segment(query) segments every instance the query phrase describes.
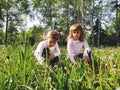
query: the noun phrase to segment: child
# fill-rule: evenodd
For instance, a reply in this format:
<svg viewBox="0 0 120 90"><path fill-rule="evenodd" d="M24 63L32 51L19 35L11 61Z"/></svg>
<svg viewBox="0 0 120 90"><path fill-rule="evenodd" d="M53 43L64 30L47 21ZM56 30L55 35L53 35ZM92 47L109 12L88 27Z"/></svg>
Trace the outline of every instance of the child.
<svg viewBox="0 0 120 90"><path fill-rule="evenodd" d="M60 38L60 36L59 32L55 30L50 30L52 31L49 31L46 37L46 40L43 41L39 43L38 47L37 48L34 53L34 55L40 64L42 64L42 62L46 62L46 60L50 60L50 65L53 66L55 66L53 65L59 61L59 57L58 57L60 54L60 50L58 44L59 43L57 43ZM53 51L50 51L51 50Z"/></svg>
<svg viewBox="0 0 120 90"><path fill-rule="evenodd" d="M88 44L85 38L85 34L81 25L79 24L75 24L71 26L70 29L69 34L67 39L67 41L68 39L67 44L68 58L70 59L72 63L76 64L76 60L74 59L78 58L81 58L85 61L89 63L90 66L92 64L90 54L90 49ZM84 53L82 53L83 48L84 46Z"/></svg>

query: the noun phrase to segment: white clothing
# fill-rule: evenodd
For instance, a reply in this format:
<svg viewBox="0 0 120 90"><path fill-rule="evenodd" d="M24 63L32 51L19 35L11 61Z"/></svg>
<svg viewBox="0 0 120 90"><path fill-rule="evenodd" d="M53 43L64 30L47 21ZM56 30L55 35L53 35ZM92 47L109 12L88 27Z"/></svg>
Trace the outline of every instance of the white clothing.
<svg viewBox="0 0 120 90"><path fill-rule="evenodd" d="M72 39L69 39L67 43L68 59L69 58L75 65L76 62L74 58L75 56L80 54L80 52L81 54L84 46L84 51L83 56L88 56L88 53L86 52L90 51L89 45L88 44L86 40L85 40L82 42L81 42L78 40L76 41Z"/></svg>
<svg viewBox="0 0 120 90"><path fill-rule="evenodd" d="M49 46L48 46L46 41L43 41L39 43L34 53L34 55L40 64L42 64L43 60L42 53L44 49L45 48L49 48ZM55 57L60 55L60 50L57 42L53 47L50 48L54 48L54 50L55 48L54 53L51 54L54 54ZM51 52L51 51L50 50L50 52Z"/></svg>

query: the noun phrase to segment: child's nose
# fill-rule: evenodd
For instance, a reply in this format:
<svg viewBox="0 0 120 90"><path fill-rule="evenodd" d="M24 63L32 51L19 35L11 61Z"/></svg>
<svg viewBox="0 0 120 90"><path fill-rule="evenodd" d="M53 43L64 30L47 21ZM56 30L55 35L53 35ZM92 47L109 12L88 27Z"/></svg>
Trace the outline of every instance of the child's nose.
<svg viewBox="0 0 120 90"><path fill-rule="evenodd" d="M76 36L79 34L75 33Z"/></svg>

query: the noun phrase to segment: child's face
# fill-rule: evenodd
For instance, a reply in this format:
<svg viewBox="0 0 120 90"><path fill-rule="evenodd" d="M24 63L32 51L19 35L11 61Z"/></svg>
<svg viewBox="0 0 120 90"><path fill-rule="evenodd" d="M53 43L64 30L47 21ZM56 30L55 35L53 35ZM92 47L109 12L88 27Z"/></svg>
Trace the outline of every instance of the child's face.
<svg viewBox="0 0 120 90"><path fill-rule="evenodd" d="M49 47L51 47L55 45L57 41L55 41L55 40L51 38L47 38L46 40Z"/></svg>
<svg viewBox="0 0 120 90"><path fill-rule="evenodd" d="M75 32L74 30L72 34L73 36L74 41L75 40L79 40L80 36L80 31L79 30L75 30Z"/></svg>

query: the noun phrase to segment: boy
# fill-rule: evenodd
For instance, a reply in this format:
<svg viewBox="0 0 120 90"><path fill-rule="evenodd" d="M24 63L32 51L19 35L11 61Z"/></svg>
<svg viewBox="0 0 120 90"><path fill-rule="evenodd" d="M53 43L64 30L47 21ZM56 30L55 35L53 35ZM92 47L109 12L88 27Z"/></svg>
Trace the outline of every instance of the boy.
<svg viewBox="0 0 120 90"><path fill-rule="evenodd" d="M50 65L53 66L55 66L53 65L59 61L59 57L58 57L60 54L60 50L58 44L59 43L57 43L60 38L60 33L59 32L55 30L50 30L52 31L49 31L46 37L46 40L40 42L37 47L35 51L34 55L40 64L42 64L44 60L45 63L47 59L48 62L50 59Z"/></svg>

